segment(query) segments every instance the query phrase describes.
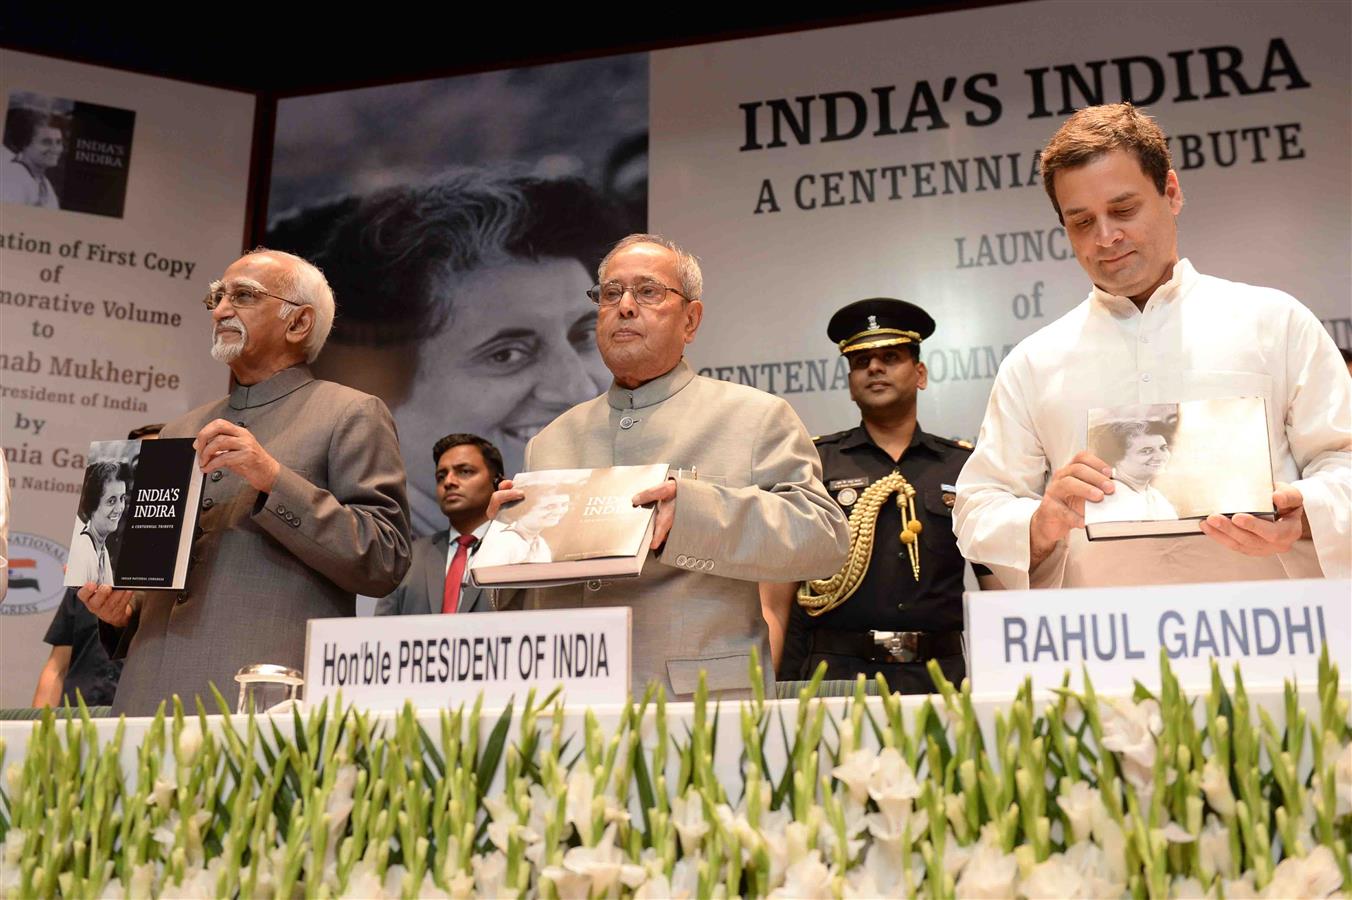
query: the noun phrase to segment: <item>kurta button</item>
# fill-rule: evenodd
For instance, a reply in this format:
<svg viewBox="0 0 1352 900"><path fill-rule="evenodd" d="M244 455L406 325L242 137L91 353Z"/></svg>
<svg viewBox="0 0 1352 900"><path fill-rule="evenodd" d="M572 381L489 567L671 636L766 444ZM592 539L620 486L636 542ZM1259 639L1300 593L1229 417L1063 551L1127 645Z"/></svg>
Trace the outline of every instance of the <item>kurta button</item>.
<svg viewBox="0 0 1352 900"><path fill-rule="evenodd" d="M632 427L635 421L631 416L625 416L621 419L619 424L621 428L626 430Z"/></svg>
<svg viewBox="0 0 1352 900"><path fill-rule="evenodd" d="M1151 378L1150 373L1146 373L1141 375L1141 380L1144 384L1150 382Z"/></svg>
<svg viewBox="0 0 1352 900"><path fill-rule="evenodd" d="M203 509L211 509L214 505L214 500L210 497L208 497L203 499L201 504Z"/></svg>
<svg viewBox="0 0 1352 900"><path fill-rule="evenodd" d="M221 470L217 470L212 473L210 477L213 482L217 482L221 480L223 476L223 472Z"/></svg>

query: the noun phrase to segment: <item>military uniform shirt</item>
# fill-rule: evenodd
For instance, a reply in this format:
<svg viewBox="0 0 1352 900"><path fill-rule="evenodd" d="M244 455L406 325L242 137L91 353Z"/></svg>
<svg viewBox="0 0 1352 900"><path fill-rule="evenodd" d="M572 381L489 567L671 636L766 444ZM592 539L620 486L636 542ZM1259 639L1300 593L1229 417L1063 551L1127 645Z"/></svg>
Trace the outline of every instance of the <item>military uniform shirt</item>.
<svg viewBox="0 0 1352 900"><path fill-rule="evenodd" d="M909 445L898 463L876 445L862 424L854 428L814 439L823 465L823 480L831 497L837 501L848 516L868 486L898 470L915 489L915 512L923 527L919 537L920 580L914 578L909 552L899 539L903 523L895 492L884 502L877 518L872 557L862 583L850 598L830 612L808 619L807 628L821 627L841 631L960 631L963 627L964 560L958 549L952 527L953 484L972 451L956 442L925 433L917 426Z"/></svg>

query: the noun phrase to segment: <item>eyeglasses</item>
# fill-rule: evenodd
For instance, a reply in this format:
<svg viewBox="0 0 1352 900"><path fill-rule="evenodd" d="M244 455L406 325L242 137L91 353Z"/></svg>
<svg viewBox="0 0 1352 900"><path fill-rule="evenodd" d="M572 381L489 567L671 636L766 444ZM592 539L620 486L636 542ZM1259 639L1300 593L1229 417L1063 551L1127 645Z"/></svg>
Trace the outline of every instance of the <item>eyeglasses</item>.
<svg viewBox="0 0 1352 900"><path fill-rule="evenodd" d="M239 286L229 290L219 282L213 282L209 288L209 292L203 299L204 306L209 310L213 310L227 299L235 309L245 309L253 307L262 302L263 298L272 298L297 306L304 305L295 301L248 286Z"/></svg>
<svg viewBox="0 0 1352 900"><path fill-rule="evenodd" d="M679 291L656 281L644 281L628 287L618 282L609 282L593 286L586 294L593 302L602 307L618 306L626 292L632 293L636 303L646 307L654 307L661 304L668 292L675 293L683 299L689 299Z"/></svg>

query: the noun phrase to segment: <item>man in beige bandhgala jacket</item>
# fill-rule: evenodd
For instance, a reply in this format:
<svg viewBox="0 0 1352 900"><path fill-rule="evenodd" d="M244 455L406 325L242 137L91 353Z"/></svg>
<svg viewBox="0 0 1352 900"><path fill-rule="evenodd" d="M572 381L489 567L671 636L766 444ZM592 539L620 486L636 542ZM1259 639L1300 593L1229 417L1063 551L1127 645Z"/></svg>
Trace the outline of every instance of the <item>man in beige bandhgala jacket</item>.
<svg viewBox="0 0 1352 900"><path fill-rule="evenodd" d="M758 647L768 684L773 681L766 627L756 583L828 577L843 564L848 547L846 519L822 486L819 458L801 421L784 400L761 391L696 375L683 358L683 346L694 338L702 317L702 280L697 261L668 240L652 235L633 235L621 241L602 262L593 298L598 304L597 347L615 379L607 394L570 409L542 430L526 447L526 470L668 463L673 474L667 481L635 496L634 504L657 503L652 552L638 579L596 582L527 591L525 606L534 609L624 605L633 608L632 687L637 694L655 680L675 699L688 699L705 669L711 693L730 697L750 691L749 656ZM505 481L489 510L525 496Z"/></svg>
<svg viewBox="0 0 1352 900"><path fill-rule="evenodd" d="M240 667L260 662L302 668L308 619L354 615L355 593L381 597L396 588L410 560L405 475L392 418L380 399L312 376L306 365L321 349L334 313L332 294L318 269L291 254L255 251L231 265L208 297L214 328L213 357L231 367L230 396L183 415L163 428L162 437L193 437L205 479L185 590L130 592L86 585L78 594L100 619L105 647L127 658L114 701L114 711L146 716L164 699L179 693L188 709L197 695L214 711L208 685L213 682L232 705L238 693L233 677Z"/></svg>

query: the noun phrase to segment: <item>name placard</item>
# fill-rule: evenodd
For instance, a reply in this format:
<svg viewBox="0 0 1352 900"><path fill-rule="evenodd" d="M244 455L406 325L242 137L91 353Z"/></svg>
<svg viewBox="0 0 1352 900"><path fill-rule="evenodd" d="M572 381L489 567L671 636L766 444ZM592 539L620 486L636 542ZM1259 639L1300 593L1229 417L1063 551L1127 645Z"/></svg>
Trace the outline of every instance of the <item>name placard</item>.
<svg viewBox="0 0 1352 900"><path fill-rule="evenodd" d="M1173 671L1183 687L1200 688L1210 685L1210 660L1216 658L1226 676L1237 662L1246 684L1279 685L1288 678L1310 686L1317 680L1318 660L1325 644L1344 681L1352 674L1352 582L1319 579L1083 589L969 592L964 597L970 675L975 692L1009 690L1031 675L1035 688L1059 687L1065 670L1071 670L1073 686L1079 687L1081 665L1086 666L1098 691L1130 692L1134 681L1157 687L1161 647L1168 653Z"/></svg>
<svg viewBox="0 0 1352 900"><path fill-rule="evenodd" d="M532 686L545 693L561 683L569 704L600 704L624 702L630 685L630 607L469 614L317 619L308 622L305 661L305 704L314 705L342 691L343 702L371 709L398 709L409 699L418 707L436 708L473 702L482 691L486 706L501 706L514 696L521 701Z"/></svg>

